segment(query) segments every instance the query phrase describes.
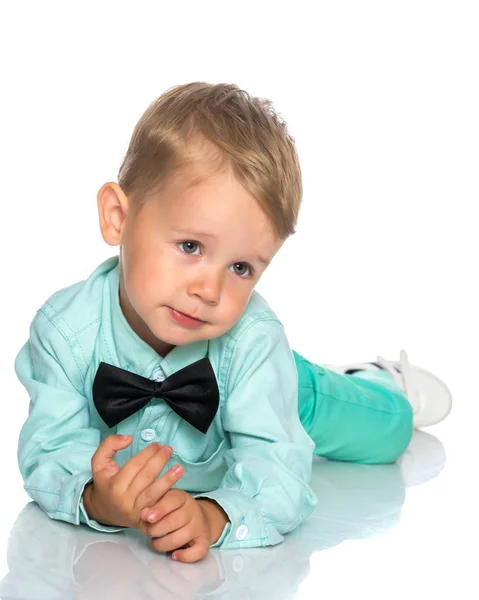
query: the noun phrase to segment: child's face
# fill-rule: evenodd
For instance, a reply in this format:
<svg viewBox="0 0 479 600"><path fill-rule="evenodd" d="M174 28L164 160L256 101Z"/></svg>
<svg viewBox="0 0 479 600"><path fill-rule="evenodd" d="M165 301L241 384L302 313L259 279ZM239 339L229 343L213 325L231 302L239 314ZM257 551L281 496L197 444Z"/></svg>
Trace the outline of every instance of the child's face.
<svg viewBox="0 0 479 600"><path fill-rule="evenodd" d="M240 317L257 282L267 266L258 257L270 262L284 242L275 236L266 217L255 200L228 171L213 175L205 181L194 186L188 186L185 176L174 178L159 197L148 202L134 219L125 218L121 225L120 282L120 303L126 319L138 335L164 356L175 346L220 336L232 327ZM177 322L171 308L201 320L193 325ZM108 242L102 227L103 238Z"/></svg>

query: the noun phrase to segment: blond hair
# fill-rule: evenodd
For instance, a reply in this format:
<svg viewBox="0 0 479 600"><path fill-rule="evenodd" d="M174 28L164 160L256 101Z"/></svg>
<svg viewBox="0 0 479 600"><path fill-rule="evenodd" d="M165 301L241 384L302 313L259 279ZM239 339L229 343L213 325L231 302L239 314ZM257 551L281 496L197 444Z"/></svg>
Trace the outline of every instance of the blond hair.
<svg viewBox="0 0 479 600"><path fill-rule="evenodd" d="M256 199L280 239L285 239L294 233L302 198L302 184L301 171L294 141L284 121L275 111L270 100L251 96L234 84L214 84L196 82L172 87L151 103L136 125L118 173L118 183L132 204L134 213L139 211L146 201L161 190L170 175L180 170L193 161L190 142L198 137L212 143L219 161L212 156L210 163L217 169L227 164L243 187Z"/></svg>

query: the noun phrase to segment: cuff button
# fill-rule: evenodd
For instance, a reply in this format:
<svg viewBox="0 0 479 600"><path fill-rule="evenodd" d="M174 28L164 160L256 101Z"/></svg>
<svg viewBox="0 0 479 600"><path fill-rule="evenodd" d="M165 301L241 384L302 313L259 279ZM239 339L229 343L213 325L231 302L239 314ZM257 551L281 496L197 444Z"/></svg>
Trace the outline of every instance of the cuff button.
<svg viewBox="0 0 479 600"><path fill-rule="evenodd" d="M240 541L245 539L248 533L248 527L245 525L240 525L236 531L236 539Z"/></svg>

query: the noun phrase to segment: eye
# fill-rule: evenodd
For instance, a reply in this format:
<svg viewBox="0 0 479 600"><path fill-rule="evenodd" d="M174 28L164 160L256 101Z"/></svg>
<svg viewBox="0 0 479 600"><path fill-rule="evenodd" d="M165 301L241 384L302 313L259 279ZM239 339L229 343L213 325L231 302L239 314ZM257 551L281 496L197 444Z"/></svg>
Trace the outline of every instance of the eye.
<svg viewBox="0 0 479 600"><path fill-rule="evenodd" d="M189 240L190 241L181 242L177 245L181 246L185 246L187 249L185 250L182 248L183 251L188 254L194 254L194 251L195 247L199 248L199 244L196 242Z"/></svg>
<svg viewBox="0 0 479 600"><path fill-rule="evenodd" d="M234 270L237 266L238 267L240 268L241 272L235 271L237 270L233 271L240 276L244 278L244 274L245 274L243 269L247 269L247 273L249 276L253 276L254 272L253 268L247 264L245 263L234 263L232 266Z"/></svg>
<svg viewBox="0 0 479 600"><path fill-rule="evenodd" d="M255 273L255 271L252 266L251 266L246 263L237 262L232 265L234 273L238 275L242 278L252 277ZM180 242L177 244L181 249L185 253L191 255L196 255L195 250L200 248L200 243L190 240Z"/></svg>

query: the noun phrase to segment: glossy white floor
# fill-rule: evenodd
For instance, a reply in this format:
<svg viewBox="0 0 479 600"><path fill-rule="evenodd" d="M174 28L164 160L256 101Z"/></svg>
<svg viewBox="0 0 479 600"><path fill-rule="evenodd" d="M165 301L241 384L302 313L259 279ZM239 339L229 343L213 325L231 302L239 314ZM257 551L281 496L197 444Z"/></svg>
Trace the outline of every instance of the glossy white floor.
<svg viewBox="0 0 479 600"><path fill-rule="evenodd" d="M456 592L460 598L477 598L474 569L478 554L475 541L478 536L476 487L467 425L460 429L457 416L452 412L446 421L427 430L417 431L407 451L397 464L368 466L315 459L312 484L320 499L315 511L303 526L287 536L285 542L275 547L238 551L213 549L203 561L191 565L179 564L149 549L147 538L133 530L115 534L105 534L49 519L36 504L14 493L18 505L2 512L3 557L0 590L1 600L68 599L123 599L137 600L191 598L264 599L319 598L325 594L330 598L397 598L448 597ZM8 456L8 472L14 472L14 457L11 452Z"/></svg>

